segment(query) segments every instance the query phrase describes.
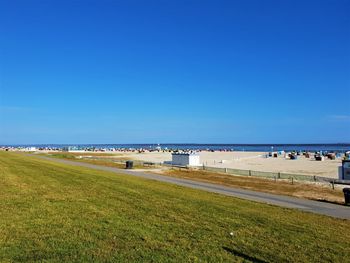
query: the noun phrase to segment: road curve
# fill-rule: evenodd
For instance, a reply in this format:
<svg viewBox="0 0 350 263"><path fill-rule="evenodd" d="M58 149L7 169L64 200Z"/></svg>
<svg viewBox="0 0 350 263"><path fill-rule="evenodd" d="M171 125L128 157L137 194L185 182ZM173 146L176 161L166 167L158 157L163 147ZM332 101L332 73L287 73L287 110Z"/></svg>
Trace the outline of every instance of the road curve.
<svg viewBox="0 0 350 263"><path fill-rule="evenodd" d="M48 157L35 155L31 155L42 159L52 161L69 165L78 166L99 170L113 172L121 174L125 174L144 178L178 185L192 188L239 198L257 202L265 203L275 205L282 207L298 209L304 211L325 215L337 218L350 220L350 207L328 203L321 202L304 199L266 193L242 189L237 188L233 188L215 184L207 183L185 179L166 176L143 172L135 170L128 170L92 164Z"/></svg>

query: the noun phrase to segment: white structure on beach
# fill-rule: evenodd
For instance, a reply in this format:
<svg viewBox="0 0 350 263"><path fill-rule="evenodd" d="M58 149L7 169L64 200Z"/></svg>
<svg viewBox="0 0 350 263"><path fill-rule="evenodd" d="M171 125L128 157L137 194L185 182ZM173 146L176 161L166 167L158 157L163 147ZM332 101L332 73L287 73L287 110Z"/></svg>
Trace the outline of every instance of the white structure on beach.
<svg viewBox="0 0 350 263"><path fill-rule="evenodd" d="M30 146L31 147L27 147L23 150L28 152L29 150L29 152L34 151L38 150L37 149L36 147Z"/></svg>
<svg viewBox="0 0 350 263"><path fill-rule="evenodd" d="M198 153L194 153L190 152L192 153L172 153L172 165L185 166L199 166L200 164L200 158Z"/></svg>

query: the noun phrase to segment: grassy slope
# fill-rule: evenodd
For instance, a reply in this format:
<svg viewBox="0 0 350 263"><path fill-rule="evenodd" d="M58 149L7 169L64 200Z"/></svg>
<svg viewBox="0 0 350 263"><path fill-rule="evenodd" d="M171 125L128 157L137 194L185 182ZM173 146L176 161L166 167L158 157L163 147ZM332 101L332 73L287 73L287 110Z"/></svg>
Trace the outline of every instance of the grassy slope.
<svg viewBox="0 0 350 263"><path fill-rule="evenodd" d="M17 154L0 152L0 261L101 261L112 260L135 261L237 261L250 260L254 261L297 262L325 261L346 262L350 253L350 242L347 238L350 234L349 221L336 219L242 200L147 180L53 163ZM232 230L235 233L233 239L229 234Z"/></svg>

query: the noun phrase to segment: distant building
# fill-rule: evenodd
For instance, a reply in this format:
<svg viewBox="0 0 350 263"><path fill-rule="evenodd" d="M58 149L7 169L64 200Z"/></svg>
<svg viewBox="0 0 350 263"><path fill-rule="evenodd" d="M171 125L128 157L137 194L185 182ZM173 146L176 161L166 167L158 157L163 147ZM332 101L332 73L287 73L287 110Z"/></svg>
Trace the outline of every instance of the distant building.
<svg viewBox="0 0 350 263"><path fill-rule="evenodd" d="M62 148L62 151L69 152L79 152L83 151L83 149L79 147L75 146L66 146Z"/></svg>
<svg viewBox="0 0 350 263"><path fill-rule="evenodd" d="M200 157L198 153L173 153L172 156L172 165L185 166L199 166L200 164Z"/></svg>

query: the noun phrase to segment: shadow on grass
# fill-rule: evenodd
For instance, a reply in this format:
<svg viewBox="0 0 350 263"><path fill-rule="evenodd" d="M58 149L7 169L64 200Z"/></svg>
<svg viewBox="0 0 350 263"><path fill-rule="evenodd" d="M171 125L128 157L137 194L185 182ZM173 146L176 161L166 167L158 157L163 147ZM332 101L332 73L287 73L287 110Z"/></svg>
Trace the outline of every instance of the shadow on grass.
<svg viewBox="0 0 350 263"><path fill-rule="evenodd" d="M267 263L267 261L262 260L255 257L250 256L240 252L234 249L230 248L224 246L223 249L233 255L236 256L243 258L243 259L258 263Z"/></svg>

